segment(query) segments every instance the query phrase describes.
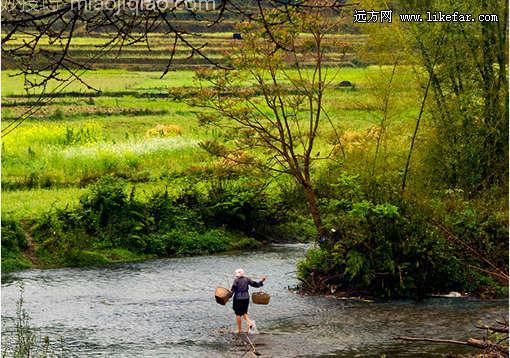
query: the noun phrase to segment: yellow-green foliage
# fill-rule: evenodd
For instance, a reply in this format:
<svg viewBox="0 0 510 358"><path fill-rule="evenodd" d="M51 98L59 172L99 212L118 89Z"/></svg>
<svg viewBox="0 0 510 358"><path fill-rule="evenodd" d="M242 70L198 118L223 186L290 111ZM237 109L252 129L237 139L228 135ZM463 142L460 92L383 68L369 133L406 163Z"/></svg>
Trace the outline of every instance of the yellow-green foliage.
<svg viewBox="0 0 510 358"><path fill-rule="evenodd" d="M3 140L4 150L6 150L5 154L9 155L14 152L36 146L46 146L50 145L59 146L68 146L78 144L92 143L100 140L102 136L102 127L98 122L84 121L78 126L71 123L54 123L50 122L28 123L17 129L15 135L6 136Z"/></svg>
<svg viewBox="0 0 510 358"><path fill-rule="evenodd" d="M147 131L146 137L167 137L172 136L181 135L182 131L182 129L180 126L172 124L168 125L159 124Z"/></svg>

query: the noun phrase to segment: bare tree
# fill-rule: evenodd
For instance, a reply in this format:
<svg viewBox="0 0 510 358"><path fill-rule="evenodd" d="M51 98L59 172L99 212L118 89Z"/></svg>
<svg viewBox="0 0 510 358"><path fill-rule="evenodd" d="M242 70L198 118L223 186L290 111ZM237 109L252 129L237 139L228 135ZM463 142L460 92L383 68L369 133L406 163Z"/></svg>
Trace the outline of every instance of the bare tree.
<svg viewBox="0 0 510 358"><path fill-rule="evenodd" d="M284 15L290 19L272 27L270 37L261 22L245 22L242 27L244 40L239 53L232 55L231 62L235 70L215 70L201 71L198 75L202 87L199 96L191 100L192 105L209 109L201 115L201 120L234 131L233 140L224 148L207 142L203 147L236 163L251 165L268 172L284 173L292 176L303 190L307 205L320 237L324 237L326 233L320 214L312 176L312 167L316 161L330 156L336 146L332 143L324 144L329 154L321 156L317 149L318 133L328 125L332 125L324 105L324 94L332 79L324 65L325 41L335 41L330 35L336 25L338 14L327 9L317 8L297 9ZM282 19L282 15L275 12L270 15L273 20Z"/></svg>

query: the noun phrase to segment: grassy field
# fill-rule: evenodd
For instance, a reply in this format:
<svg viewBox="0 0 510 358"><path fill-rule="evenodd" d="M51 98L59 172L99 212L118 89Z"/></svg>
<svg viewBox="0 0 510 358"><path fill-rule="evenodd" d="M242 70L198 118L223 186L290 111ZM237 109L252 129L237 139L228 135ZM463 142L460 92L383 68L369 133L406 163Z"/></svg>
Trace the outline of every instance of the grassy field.
<svg viewBox="0 0 510 358"><path fill-rule="evenodd" d="M172 73L163 79L159 79L160 73L100 70L87 74L86 79L100 87L103 92L99 97L79 97L75 95L52 99L18 129L4 139L2 147L2 182L3 188L2 213L19 217L26 213L32 215L55 201L62 205L74 202L80 189L98 177L110 173L119 174L134 182L165 183L165 178L197 168L211 165L215 160L197 146L200 140L220 136L215 130L198 126L193 109L184 104L166 98L136 97L132 93L155 93L169 87L193 86L193 73L188 71ZM348 80L356 84L357 90L331 89L327 99L329 114L344 134L346 141L356 142L362 140L366 131L380 122L375 94L371 93L369 76L377 74L380 69L371 67L364 69L342 69L338 75L340 80ZM3 75L4 125L28 109L29 102L33 96L23 97L22 81L9 79L10 72L6 71ZM410 134L410 119L415 118L417 106L406 100L406 90L399 97L401 115L392 122L395 129L404 128L403 136ZM61 188L63 195L54 193L56 188ZM324 133L323 139L327 138L328 133ZM69 90L76 91L78 86ZM163 133L168 127L169 133Z"/></svg>
<svg viewBox="0 0 510 358"><path fill-rule="evenodd" d="M129 59L130 50L134 55L148 52L142 45L131 46L121 57L126 69L104 68L87 72L83 77L84 81L102 92L92 92L76 81L67 86L64 91L54 90L57 84L49 84L41 106L17 129L2 140L2 213L5 217L19 219L35 218L52 207L63 207L76 204L83 189L98 178L106 174L113 174L125 178L139 189L136 195L143 195L143 191L175 184L176 178L182 178L191 173L198 173L215 165L216 160L199 147L200 141L213 138L221 140L221 134L217 129L199 126L194 113L198 110L173 99L168 94L169 89L190 88L197 85L194 79L194 72L183 66L161 78L161 70L153 66L146 67L146 59L157 59L168 51L169 46L161 35L154 34L150 36L154 46L148 56ZM387 81L391 68L383 66L372 66L360 68L341 67L339 61L328 68L330 86L325 101L325 108L340 134L349 159L358 160L356 149L375 144L374 130L382 120L383 96L380 92L381 85ZM388 122L394 134L389 147L397 151L404 151L418 110L412 68L400 68L393 85ZM29 110L38 97L38 92L25 90L23 77L15 76L16 70L3 70L2 75L2 127ZM209 43L208 54L220 53L236 45L231 39L231 33L213 33L203 37ZM92 53L106 38L99 37L78 38L71 49L78 54ZM327 144L334 132L328 129L321 133L317 147L318 152ZM360 36L338 35L333 39L354 45L360 41ZM336 85L341 81L350 81L355 87L341 88ZM150 68L152 71L137 71L136 68ZM112 67L97 62L97 67ZM332 57L340 56L332 50Z"/></svg>

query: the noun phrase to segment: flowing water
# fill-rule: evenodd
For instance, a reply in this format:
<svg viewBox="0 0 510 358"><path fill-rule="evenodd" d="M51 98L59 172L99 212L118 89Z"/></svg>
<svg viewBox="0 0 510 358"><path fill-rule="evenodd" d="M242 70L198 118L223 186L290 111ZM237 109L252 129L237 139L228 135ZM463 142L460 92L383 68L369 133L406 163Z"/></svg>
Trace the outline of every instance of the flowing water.
<svg viewBox="0 0 510 358"><path fill-rule="evenodd" d="M393 337L401 335L463 339L481 334L474 326L479 320L490 323L507 315L507 301L483 301L466 298L436 298L417 303L412 301L401 301L382 303L369 303L299 295L289 291L288 286L296 285L295 264L304 254L305 246L290 245L274 247L248 254L223 255L168 259L117 265L105 268L36 270L26 271L3 277L2 290L2 330L4 343L12 338L20 282L24 288L24 306L31 317L31 323L41 335L48 335L52 342L62 341L66 357L242 357L246 347L230 332L236 327L230 301L226 306L218 305L213 298L214 287L227 284L225 275L242 266L248 274L269 276L265 288L272 296L268 306L250 304L250 315L256 322L260 334L253 336L253 340L262 357L380 357L382 353L389 357L439 357L447 351L463 352L461 347L395 341Z"/></svg>

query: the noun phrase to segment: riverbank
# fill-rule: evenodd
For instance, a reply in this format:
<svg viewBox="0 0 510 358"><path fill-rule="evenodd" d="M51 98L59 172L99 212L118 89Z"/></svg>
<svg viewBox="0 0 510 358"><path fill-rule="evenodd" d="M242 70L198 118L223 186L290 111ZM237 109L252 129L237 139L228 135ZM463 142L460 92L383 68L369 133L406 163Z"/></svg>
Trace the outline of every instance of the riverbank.
<svg viewBox="0 0 510 358"><path fill-rule="evenodd" d="M153 193L149 200L143 201L136 198L132 192L128 194L126 181L112 176L106 176L89 186L79 199L79 204L72 208L53 208L34 220L14 220L6 218L2 219L2 271L7 272L30 268L103 266L114 263L137 261L154 258L191 256L257 249L278 237L290 237L282 233L284 220L268 197L259 195L255 186L250 190L239 190L235 186L219 190L213 186L200 192L193 186L172 197L167 190Z"/></svg>
<svg viewBox="0 0 510 358"><path fill-rule="evenodd" d="M88 247L70 247L66 249L56 248L52 250L46 242L36 242L30 233L24 230L21 225L14 222L4 221L2 225L2 255L1 268L3 273L15 272L27 269L42 269L72 267L98 267L121 263L125 263L149 260L159 258L167 258L187 256L195 256L222 253L233 253L245 250L254 250L263 247L264 243L249 237L237 235L220 230L212 230L201 233L186 234L187 236L175 242L173 255L165 252L155 253L146 253L123 247L109 247L105 245L92 245ZM75 239L85 242L92 238L84 235ZM163 242L169 238L162 235L157 238Z"/></svg>

